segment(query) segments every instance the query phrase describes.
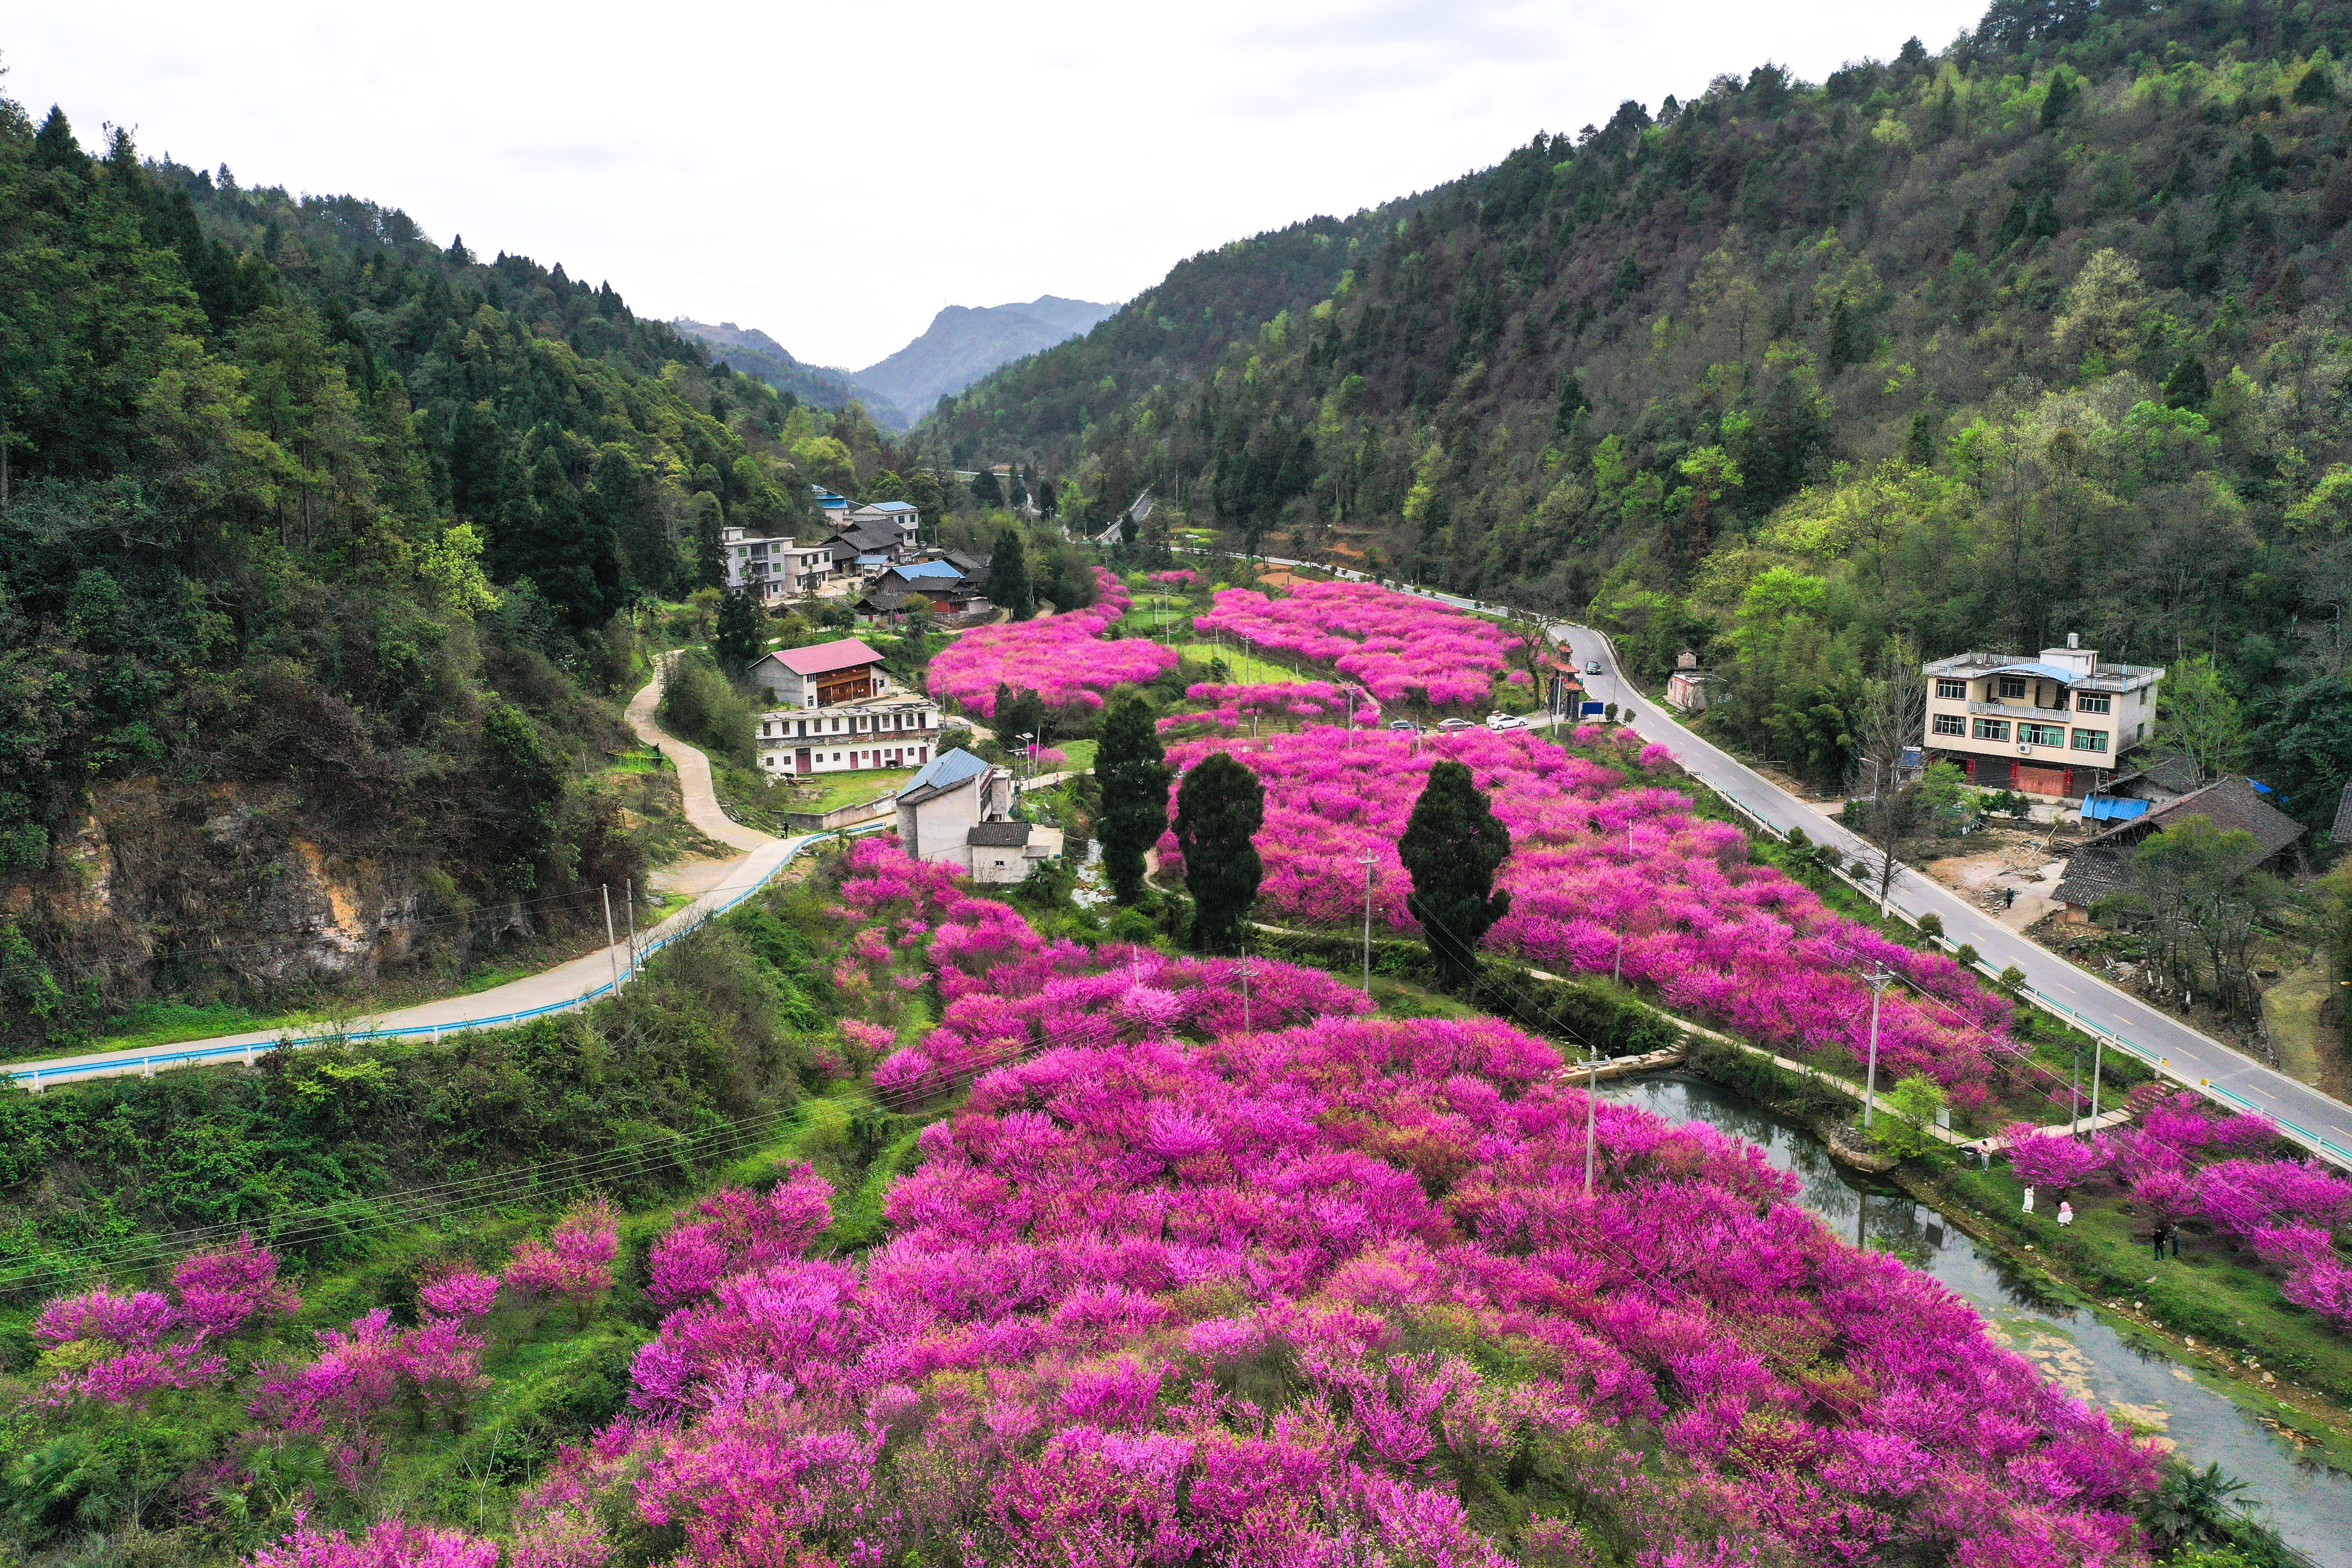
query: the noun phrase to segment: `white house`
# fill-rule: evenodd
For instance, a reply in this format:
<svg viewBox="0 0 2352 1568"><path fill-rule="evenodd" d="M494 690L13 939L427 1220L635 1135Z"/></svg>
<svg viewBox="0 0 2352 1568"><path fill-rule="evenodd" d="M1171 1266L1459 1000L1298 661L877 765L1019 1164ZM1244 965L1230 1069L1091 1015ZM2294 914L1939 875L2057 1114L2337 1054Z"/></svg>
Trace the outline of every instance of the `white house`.
<svg viewBox="0 0 2352 1568"><path fill-rule="evenodd" d="M825 706L815 710L786 707L760 715L756 744L761 768L772 773L803 775L826 773L922 766L934 759L940 716L934 701L918 694L894 690L873 700Z"/></svg>
<svg viewBox="0 0 2352 1568"><path fill-rule="evenodd" d="M853 637L768 653L747 668L746 680L765 691L772 706L809 709L869 700L888 691L890 684L882 666L882 656L860 639Z"/></svg>
<svg viewBox="0 0 2352 1568"><path fill-rule="evenodd" d="M816 592L840 574L840 552L832 542L803 546L788 537L757 534L733 525L721 530L720 550L730 589L747 591L767 603Z"/></svg>
<svg viewBox="0 0 2352 1568"><path fill-rule="evenodd" d="M904 787L897 797L898 827L902 849L919 860L953 866L984 886L1022 882L1039 863L1060 857L1065 844L1062 829L1016 820L1013 816L1014 794L1012 771L959 748L936 759Z"/></svg>

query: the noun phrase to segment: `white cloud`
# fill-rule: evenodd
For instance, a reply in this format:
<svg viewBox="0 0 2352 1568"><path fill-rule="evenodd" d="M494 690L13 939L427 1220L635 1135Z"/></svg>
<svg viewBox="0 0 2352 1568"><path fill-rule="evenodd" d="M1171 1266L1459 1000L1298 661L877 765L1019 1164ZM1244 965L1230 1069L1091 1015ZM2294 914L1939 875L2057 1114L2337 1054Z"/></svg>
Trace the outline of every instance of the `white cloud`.
<svg viewBox="0 0 2352 1568"><path fill-rule="evenodd" d="M1491 163L1537 132L1601 122L1625 97L1651 104L1772 58L1815 79L1848 58L1890 55L1915 32L1935 47L1974 20L1982 0L1822 0L1800 9L1709 0L1640 5L1613 0L1201 0L1175 8L1024 0L986 7L917 0L888 6L683 0L662 8L494 6L425 0L394 13L330 14L295 4L179 5L119 0L113 5L32 7L12 18L2 89L37 116L58 101L93 147L102 121L134 126L142 148L298 191L351 193L404 208L435 237L525 253L618 288L637 310L757 324L804 359L859 366L899 347L944 303L989 304L1045 294L1128 299L1187 254L1317 213L1344 214Z"/></svg>

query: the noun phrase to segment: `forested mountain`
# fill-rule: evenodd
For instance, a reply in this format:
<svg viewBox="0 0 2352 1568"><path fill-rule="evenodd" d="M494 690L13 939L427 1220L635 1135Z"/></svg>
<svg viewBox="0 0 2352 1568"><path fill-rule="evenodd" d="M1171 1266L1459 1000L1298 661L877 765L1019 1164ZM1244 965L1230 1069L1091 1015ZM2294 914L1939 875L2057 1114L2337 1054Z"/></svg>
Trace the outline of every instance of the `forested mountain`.
<svg viewBox="0 0 2352 1568"><path fill-rule="evenodd" d="M878 391L901 409L929 410L941 396L958 393L998 367L1084 332L1115 311L1117 307L1045 295L1034 301L982 308L950 306L940 311L924 333L893 354L853 374L857 384Z"/></svg>
<svg viewBox="0 0 2352 1568"><path fill-rule="evenodd" d="M404 214L355 199L241 189L230 175L142 163L123 132L93 156L55 110L39 124L0 100L0 1034L69 1037L79 1022L160 984L185 996L250 996L308 975L363 972L388 952L425 957L562 920L562 895L632 875L643 863L625 817L591 777L625 737L600 695L631 679L633 598L688 589L707 571L720 517L782 518L807 505L776 444L793 411L761 383L710 369L702 349L562 268L435 245Z"/></svg>
<svg viewBox="0 0 2352 1568"><path fill-rule="evenodd" d="M731 322L710 324L678 316L670 322L680 333L709 347L717 362L758 379L805 404L834 411L854 399L862 400L877 425L903 431L910 422L903 405L875 386L835 370L801 362L768 334L757 329L743 329Z"/></svg>
<svg viewBox="0 0 2352 1568"><path fill-rule="evenodd" d="M1570 135L1541 135L1501 162L1302 256L1282 289L1220 264L1265 240L1190 262L1099 328L970 390L938 422L958 452L1067 468L1080 512L1123 501L1137 478L1182 479L1195 515L1303 549L1376 550L1413 578L1597 617L1654 673L1687 646L1726 672L1733 700L1722 721L1756 750L1824 779L1843 771L1859 689L1898 635L1931 656L1972 647L2035 649L2074 631L2113 658L2171 665L2210 655L2250 714L2252 762L2316 823L2352 766L2352 439L2344 224L2352 214L2352 21L2343 5L2004 0L1939 56L1917 45L1806 84L1769 64Z"/></svg>

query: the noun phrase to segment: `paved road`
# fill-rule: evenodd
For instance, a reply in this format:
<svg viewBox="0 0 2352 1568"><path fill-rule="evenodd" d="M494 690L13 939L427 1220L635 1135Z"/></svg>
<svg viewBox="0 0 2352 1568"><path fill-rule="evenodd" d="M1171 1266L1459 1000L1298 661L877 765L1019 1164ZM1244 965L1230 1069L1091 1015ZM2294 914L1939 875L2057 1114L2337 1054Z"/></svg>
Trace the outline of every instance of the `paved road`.
<svg viewBox="0 0 2352 1568"><path fill-rule="evenodd" d="M2269 1115L2307 1149L2340 1165L2352 1169L2352 1107L2251 1058L1995 922L1989 915L1935 881L1906 867L1895 877L1889 901L1912 920L1930 911L1941 916L1949 944L1972 944L1995 973L2012 964L2025 973L2029 991L2091 1032L2125 1047L2183 1083L2205 1089L2224 1102ZM1580 668L1598 660L1602 672L1584 678L1596 698L1613 701L1643 738L1667 745L1689 772L1736 805L1783 834L1794 826L1851 858L1871 852L1864 841L1685 727L1624 679L1614 647L1600 631L1566 621L1547 625ZM1498 610L1501 606L1428 590L1405 590L1464 609ZM1262 557L1273 564L1312 564Z"/></svg>
<svg viewBox="0 0 2352 1568"><path fill-rule="evenodd" d="M658 694L657 682L644 689L629 705L628 719L641 739L658 746L677 766L684 814L696 829L744 853L725 861L690 861L656 879L696 895L688 905L639 936L637 961L744 897L766 881L802 847L829 835L807 835L783 841L731 821L719 807L705 754L661 731L651 717ZM609 991L631 968L626 940L525 978L486 990L350 1020L344 1035L430 1037L473 1027L495 1026L573 1007ZM94 1077L138 1074L204 1062L246 1061L282 1039L287 1031L271 1028L151 1048L94 1053L8 1065L0 1070L37 1091L45 1085Z"/></svg>

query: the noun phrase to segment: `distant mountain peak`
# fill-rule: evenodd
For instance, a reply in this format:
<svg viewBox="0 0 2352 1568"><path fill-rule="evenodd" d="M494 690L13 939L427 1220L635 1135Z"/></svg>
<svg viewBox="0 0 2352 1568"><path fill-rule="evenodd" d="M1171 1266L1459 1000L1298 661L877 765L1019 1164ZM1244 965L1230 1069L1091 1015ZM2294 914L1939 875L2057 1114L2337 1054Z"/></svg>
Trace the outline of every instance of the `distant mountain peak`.
<svg viewBox="0 0 2352 1568"><path fill-rule="evenodd" d="M849 374L859 384L870 386L919 416L944 395L952 395L1003 365L1083 333L1115 312L1118 306L1070 300L1046 293L1034 300L985 307L945 306L936 314L926 332L887 358Z"/></svg>

